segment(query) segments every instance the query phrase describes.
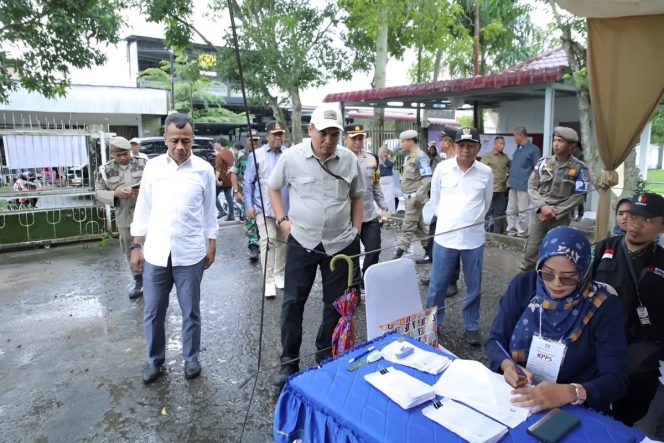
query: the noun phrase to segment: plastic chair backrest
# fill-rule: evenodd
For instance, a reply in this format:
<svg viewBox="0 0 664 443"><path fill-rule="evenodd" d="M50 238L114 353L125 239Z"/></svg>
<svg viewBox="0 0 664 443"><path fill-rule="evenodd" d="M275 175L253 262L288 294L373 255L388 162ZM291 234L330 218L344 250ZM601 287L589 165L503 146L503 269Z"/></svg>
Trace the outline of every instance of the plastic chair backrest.
<svg viewBox="0 0 664 443"><path fill-rule="evenodd" d="M372 266L367 270L364 277L367 332L367 339L370 340L380 335L379 325L423 310L413 259L401 258L400 259L379 263Z"/></svg>

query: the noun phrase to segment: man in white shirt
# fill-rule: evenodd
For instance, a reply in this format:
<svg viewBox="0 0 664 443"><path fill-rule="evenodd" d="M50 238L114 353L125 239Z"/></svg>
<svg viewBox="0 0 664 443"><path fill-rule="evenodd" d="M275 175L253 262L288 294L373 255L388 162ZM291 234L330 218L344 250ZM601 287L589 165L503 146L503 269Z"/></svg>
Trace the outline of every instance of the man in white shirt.
<svg viewBox="0 0 664 443"><path fill-rule="evenodd" d="M133 272L142 272L144 280L144 326L148 355L148 361L143 374L144 383L151 383L157 379L165 359L165 330L164 326L170 291L175 283L182 316L184 374L187 379L196 378L202 370L198 361L201 328L200 319L200 286L204 270L211 266L215 258L218 226L215 205L215 176L211 164L191 154L194 141L193 122L185 114L175 113L167 117L164 124L167 153L154 158L148 162L143 174L131 229L134 241L131 245L131 264Z"/></svg>
<svg viewBox="0 0 664 443"><path fill-rule="evenodd" d="M437 214L436 236L433 251L433 260L426 307L438 306L438 334L442 334L445 294L455 269L457 260L461 258L464 280L467 290L462 310L467 342L477 347L481 344L480 331L480 299L483 253L485 240L484 219L490 206L493 195L493 176L491 168L475 160L481 146L478 132L475 128L465 127L458 130L455 137L456 158L440 163L434 172L431 184L431 202Z"/></svg>
<svg viewBox="0 0 664 443"><path fill-rule="evenodd" d="M141 142L140 138L136 137L130 140L131 149L132 155L132 157L145 159L143 160L147 161L149 159L147 155L145 153L141 153L140 150L141 146Z"/></svg>

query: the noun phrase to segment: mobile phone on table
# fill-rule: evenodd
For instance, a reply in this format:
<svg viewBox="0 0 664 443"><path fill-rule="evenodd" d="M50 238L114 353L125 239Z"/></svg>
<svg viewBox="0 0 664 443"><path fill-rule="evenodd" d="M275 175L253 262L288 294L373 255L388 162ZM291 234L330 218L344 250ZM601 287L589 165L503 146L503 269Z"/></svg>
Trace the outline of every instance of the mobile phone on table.
<svg viewBox="0 0 664 443"><path fill-rule="evenodd" d="M579 418L563 410L557 408L552 410L528 428L526 432L545 443L556 443L581 423Z"/></svg>

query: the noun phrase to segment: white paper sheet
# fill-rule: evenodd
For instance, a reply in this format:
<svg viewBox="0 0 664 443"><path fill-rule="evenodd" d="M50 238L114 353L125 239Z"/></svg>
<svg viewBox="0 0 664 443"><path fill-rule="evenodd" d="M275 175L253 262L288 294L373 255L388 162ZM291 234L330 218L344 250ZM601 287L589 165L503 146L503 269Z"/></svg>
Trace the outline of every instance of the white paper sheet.
<svg viewBox="0 0 664 443"><path fill-rule="evenodd" d="M382 357L393 363L399 364L417 369L421 371L436 375L443 371L451 362L451 360L443 356L420 348L407 342L393 341L381 350ZM413 348L413 353L403 358L398 358L397 355L404 346Z"/></svg>
<svg viewBox="0 0 664 443"><path fill-rule="evenodd" d="M435 393L433 387L393 367L390 367L383 370L383 374L379 371L365 375L364 377L366 381L379 390L404 409L408 409L435 398Z"/></svg>
<svg viewBox="0 0 664 443"><path fill-rule="evenodd" d="M508 431L507 427L467 407L448 398L440 400L442 407L436 408L432 405L423 409L423 414L428 418L432 420L471 443L491 443L498 442Z"/></svg>
<svg viewBox="0 0 664 443"><path fill-rule="evenodd" d="M479 362L468 360L456 359L449 366L434 385L436 394L462 402L507 426L514 428L526 420L530 413L528 409L516 406L509 401L514 397L511 393L513 389L504 379L502 375L492 372Z"/></svg>

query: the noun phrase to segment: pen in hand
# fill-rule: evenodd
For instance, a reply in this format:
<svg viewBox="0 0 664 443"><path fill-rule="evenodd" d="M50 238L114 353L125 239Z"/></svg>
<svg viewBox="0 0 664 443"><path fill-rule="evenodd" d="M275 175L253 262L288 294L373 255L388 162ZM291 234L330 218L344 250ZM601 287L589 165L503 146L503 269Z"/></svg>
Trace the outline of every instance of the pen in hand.
<svg viewBox="0 0 664 443"><path fill-rule="evenodd" d="M527 378L527 376L520 366L516 363L508 352L497 339L496 343L499 348L510 362L514 365L515 369L519 375Z"/></svg>

